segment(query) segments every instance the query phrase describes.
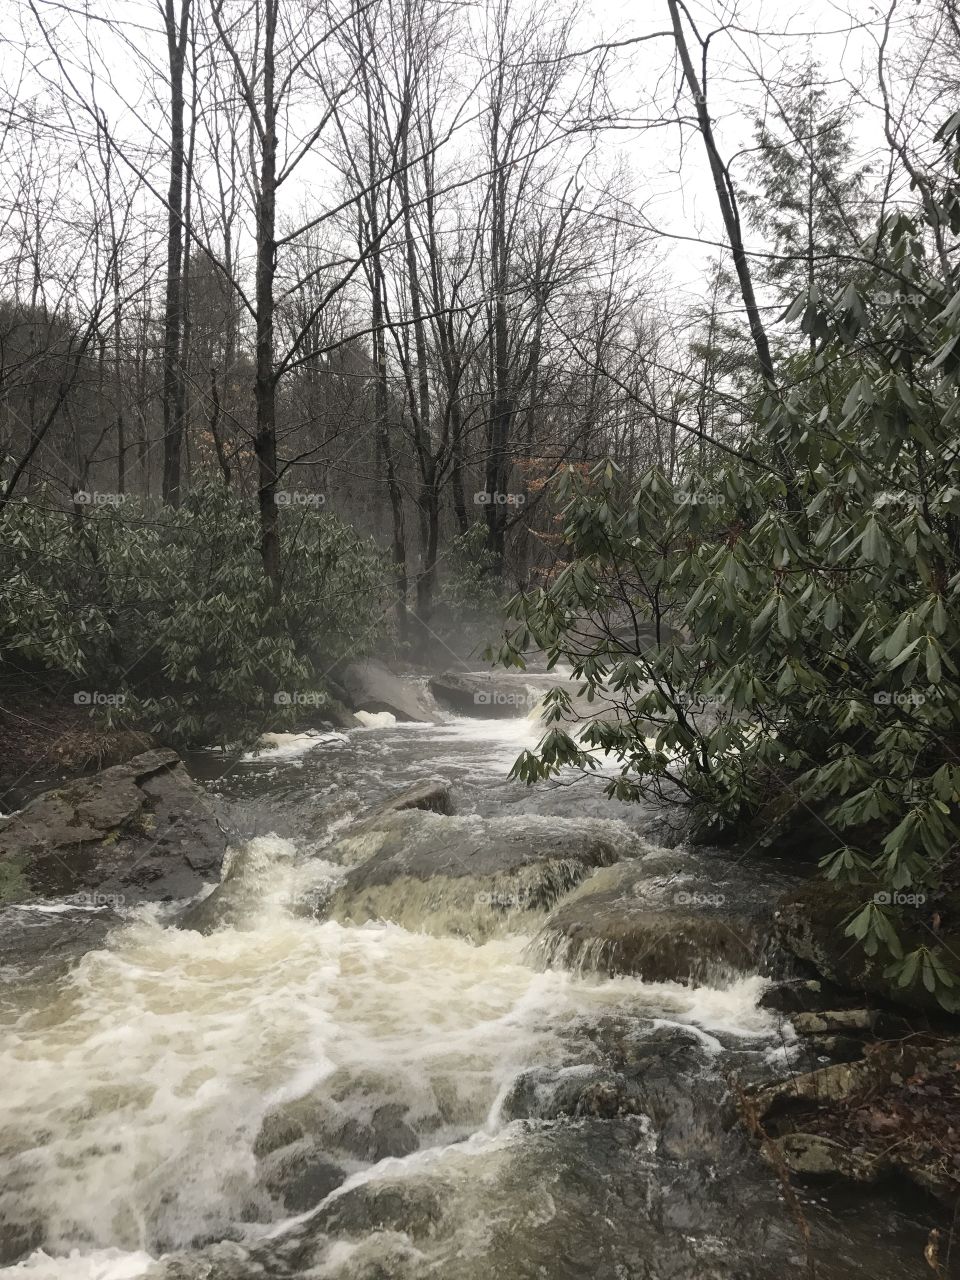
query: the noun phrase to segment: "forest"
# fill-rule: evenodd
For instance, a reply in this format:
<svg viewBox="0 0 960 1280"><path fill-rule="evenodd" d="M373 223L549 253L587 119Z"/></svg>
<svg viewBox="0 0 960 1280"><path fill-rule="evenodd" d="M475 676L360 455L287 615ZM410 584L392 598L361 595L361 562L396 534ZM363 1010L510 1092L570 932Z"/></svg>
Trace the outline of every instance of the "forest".
<svg viewBox="0 0 960 1280"><path fill-rule="evenodd" d="M272 752L300 767L302 734L333 745L429 722L441 736L486 711L539 715L534 736L497 728L497 787L529 798L584 786L596 822L656 823L657 846L727 851L679 905L707 906L687 955L686 915L642 947L625 923L650 885L616 882L613 918L595 939L576 914L574 864L600 878L636 855L563 845L572 810L516 800L532 848L551 814L560 851L533 889L526 869L502 866L506 826L489 871L470 871L471 909L451 889L443 904L384 895L375 853L352 888L366 826L343 838L347 808L323 808L324 853L294 820L297 854L349 867L314 914L354 926L368 920L488 946L515 933L513 911L553 910L531 945L549 966L576 963L645 983L700 981L698 964L733 964L711 913L724 905L725 868L759 859L781 945L809 971L780 973L773 943L754 946L753 887L736 882L751 923L722 924L751 950L749 973L827 985L819 1005L762 1006L810 1020L819 1062L875 1063L893 1041L922 1056L883 1076L916 1088L865 1127L911 1149L913 1182L944 1204L960 1205L960 1085L942 1046L960 1011L960 16L956 0L811 5L801 13L742 0L597 0L7 0L0 89L0 748L0 904L50 889L12 825L45 786L123 763L124 743L184 759L195 785L208 784L211 752L228 762L212 789L224 795ZM779 1182L782 1214L803 1240L804 1267L765 1238L747 1262L654 1264L597 1254L600 1277L953 1276L943 1222L900 1265L900 1237L872 1256L850 1237L827 1246L790 1177L810 1171L747 1086L738 1106ZM127 1236L115 1225L54 1230L50 1247L145 1248L149 1255L230 1237L222 1188L205 1217ZM474 1277L458 1254L363 1258L353 1263L256 1262L277 1275ZM281 823L249 829L211 898L230 930L250 909L267 839L288 839ZM465 778L489 768L473 729L452 794L399 804L459 824ZM393 825L404 875L446 885L443 859L420 873L421 837ZM409 1151L376 1138L363 1160L407 1158L429 1145L411 1111ZM436 783L414 733L394 781ZM334 789L378 766L362 754L319 774ZM509 1254L494 1275L547 1275ZM114 1280L95 1268L32 1274ZM507 823L472 798L471 819ZM337 1148L343 1178L368 1177ZM497 1123L556 1115L501 1110Z"/></svg>

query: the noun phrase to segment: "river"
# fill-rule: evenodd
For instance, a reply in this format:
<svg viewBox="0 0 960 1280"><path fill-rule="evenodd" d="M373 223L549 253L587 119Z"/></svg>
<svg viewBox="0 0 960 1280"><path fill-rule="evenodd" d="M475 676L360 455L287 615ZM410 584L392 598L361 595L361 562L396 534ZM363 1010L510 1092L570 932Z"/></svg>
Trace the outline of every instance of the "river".
<svg viewBox="0 0 960 1280"><path fill-rule="evenodd" d="M0 1058L0 1222L38 1223L35 1252L0 1275L23 1280L240 1280L247 1277L329 1277L333 1280L490 1280L788 1280L810 1276L797 1210L811 1230L815 1274L825 1280L923 1278L926 1211L895 1196L802 1192L793 1209L734 1121L730 1079L757 1080L782 1072L796 1050L789 1030L756 1003L768 979L757 972L690 986L544 966L531 931L496 933L481 943L386 923L341 924L315 910L344 873L335 842L371 805L403 786L437 774L450 781L456 814L520 821L534 815L566 827L596 821L641 857L654 855L668 828L664 814L605 800L598 779L528 789L505 779L512 760L539 735L534 719L444 719L420 726L372 716L370 725L340 734L286 737L223 774L216 752L190 761L231 808L242 831L243 915L205 934L176 926L185 904L132 908L98 945L55 971L14 966L3 973ZM604 1081L639 1071L642 1087L631 1107L604 1108ZM744 868L743 892L750 892L758 872ZM594 1098L591 1105L564 1106L569 1096Z"/></svg>

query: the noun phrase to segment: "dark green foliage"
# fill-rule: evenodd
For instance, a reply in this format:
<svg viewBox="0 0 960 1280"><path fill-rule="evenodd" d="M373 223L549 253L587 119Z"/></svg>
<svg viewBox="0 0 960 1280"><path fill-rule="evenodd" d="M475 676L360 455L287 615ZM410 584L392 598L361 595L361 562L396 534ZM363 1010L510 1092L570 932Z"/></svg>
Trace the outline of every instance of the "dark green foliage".
<svg viewBox="0 0 960 1280"><path fill-rule="evenodd" d="M609 790L627 799L654 791L685 795L711 815L739 822L788 789L792 804L821 813L835 846L821 864L825 876L863 885L864 903L847 924L852 941L889 958L891 973L905 986L921 982L950 1006L958 1002L960 959L940 944L936 904L944 884L957 874L960 827L960 473L960 287L943 277L942 256L933 250L932 223L960 232L960 185L954 175L925 214L892 213L865 246L855 281L826 301L816 284L800 296L787 315L803 332L788 366L789 391L765 395L738 460L717 452L713 466L674 484L654 470L631 486L611 462L585 477L571 467L560 480L570 561L546 589L512 602L516 622L500 660L518 664L531 638L572 668L590 696L621 702L620 720L594 719L575 738L564 726L564 697L554 697L554 725L537 749L518 760L515 775L532 782L570 764L591 767L598 751L612 752L622 766ZM924 924L929 941L904 956L897 917L905 909ZM658 648L639 644L637 622L681 629ZM790 512L781 457L792 464L802 510ZM956 175L958 116L946 131L952 173Z"/></svg>
<svg viewBox="0 0 960 1280"><path fill-rule="evenodd" d="M81 517L59 511L40 498L9 505L0 520L0 659L10 672L46 673L48 683L61 683L68 699L77 688L124 699L121 706L102 703L113 722L127 721L182 744L229 740L290 723L324 702L324 678L340 657L361 652L376 640L383 624L380 591L382 565L374 548L333 517L304 508L283 524L283 587L280 605L273 604L259 558L256 510L227 495L222 486L208 485L192 491L179 510L130 498L116 504L86 506Z"/></svg>
<svg viewBox="0 0 960 1280"><path fill-rule="evenodd" d="M856 256L864 222L865 173L854 165L849 106L832 101L822 82L822 71L812 62L802 67L793 82L780 87L766 114L755 121L755 148L748 171L754 189L743 197L750 220L772 249L761 273L765 282L790 295L817 283L822 293L831 292L850 272L850 260Z"/></svg>

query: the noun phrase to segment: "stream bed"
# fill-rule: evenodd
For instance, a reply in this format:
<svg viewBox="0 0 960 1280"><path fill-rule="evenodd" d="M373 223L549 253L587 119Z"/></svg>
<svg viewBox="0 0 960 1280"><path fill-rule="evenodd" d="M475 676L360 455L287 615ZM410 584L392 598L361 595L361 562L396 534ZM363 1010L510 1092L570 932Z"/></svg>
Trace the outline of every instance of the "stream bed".
<svg viewBox="0 0 960 1280"><path fill-rule="evenodd" d="M582 1280L903 1280L931 1275L921 1252L934 1219L901 1192L800 1191L792 1205L735 1120L733 1085L781 1075L796 1052L789 1026L756 1004L769 979L754 971L684 986L543 963L533 941L546 909L476 941L437 929L331 919L324 908L347 872L339 841L379 801L421 779L439 776L449 782L455 814L483 822L544 820L568 832L593 823L642 865L676 843L667 814L605 800L598 778L527 789L505 777L516 754L539 737L535 720L444 718L435 724L397 724L373 715L366 726L342 733L284 736L227 771L215 752L189 763L228 806L242 834L229 869L245 885L241 911L202 932L177 926L186 902L124 909L92 949L74 954L53 971L30 955L0 974L0 1231L21 1233L33 1252L0 1275L25 1280L244 1280L256 1277L328 1277L332 1280ZM728 869L745 900L756 893L760 870L753 865ZM52 902L34 912L76 911ZM812 1234L808 1255L800 1218Z"/></svg>

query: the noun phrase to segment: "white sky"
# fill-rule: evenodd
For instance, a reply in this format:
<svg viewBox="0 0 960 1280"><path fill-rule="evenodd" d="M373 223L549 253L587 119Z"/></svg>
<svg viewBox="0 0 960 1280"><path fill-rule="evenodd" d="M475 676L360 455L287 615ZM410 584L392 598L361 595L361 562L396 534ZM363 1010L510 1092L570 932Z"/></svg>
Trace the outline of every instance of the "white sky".
<svg viewBox="0 0 960 1280"><path fill-rule="evenodd" d="M875 86L877 43L882 34L881 10L867 0L851 0L848 5L816 0L796 6L768 0L746 0L742 3L695 3L689 4L702 35L716 30L736 14L736 32L720 32L711 42L708 100L722 157L728 161L753 144L752 114L762 106L756 71L775 84L783 70L813 56L839 101L855 103L858 119L854 137L860 162L886 152ZM722 239L714 191L701 138L688 131L681 161L678 130L637 131L611 136L610 148L620 147L635 176L637 193L647 217L671 245L669 271L676 288L699 294L704 265L714 250L696 242ZM673 84L671 66L672 40L667 38L636 45L630 55L631 69L617 78L618 103L627 110L635 102L638 116L653 115L668 102ZM629 38L668 29L671 25L664 0L591 0L583 27L610 38ZM887 53L897 54L907 34L907 5L893 21ZM743 162L733 167L734 179L744 171ZM954 104L944 104L944 119Z"/></svg>
<svg viewBox="0 0 960 1280"><path fill-rule="evenodd" d="M843 101L863 98L856 138L863 159L882 146L873 75L882 14L866 0L847 0L848 7L823 0L792 6L758 0L709 0L690 6L703 33L735 20L733 31L719 32L711 43L709 101L722 154L728 159L752 143L751 112L760 106L757 71L775 82L784 65L799 63L812 53ZM605 135L600 154L607 169L621 156L632 172L635 206L663 239L672 296L678 303L699 294L707 260L715 250L706 243L720 239L716 203L702 142L692 129L686 131L683 151L677 127L643 128L643 121L654 121L669 106L674 88L672 38L666 35L620 52L612 86L622 123ZM99 99L130 139L143 135L143 124L162 129L162 114L149 104L138 59L149 47L158 65L163 65L163 44L146 32L158 29L158 11L152 0L86 0L88 13L111 13L124 24L132 49L99 23L84 24L83 8L47 7L42 0L40 8L53 21L96 32L103 56L95 88ZM670 31L666 0L587 0L578 23L582 45ZM43 48L25 0L21 0L21 19L36 55ZM9 45L0 55L0 72L12 88L17 55ZM898 11L892 28L891 53L905 34L909 6ZM311 198L320 196L317 170L309 175ZM78 67L86 58L78 38L74 47ZM78 69L76 84L83 93L89 89Z"/></svg>

